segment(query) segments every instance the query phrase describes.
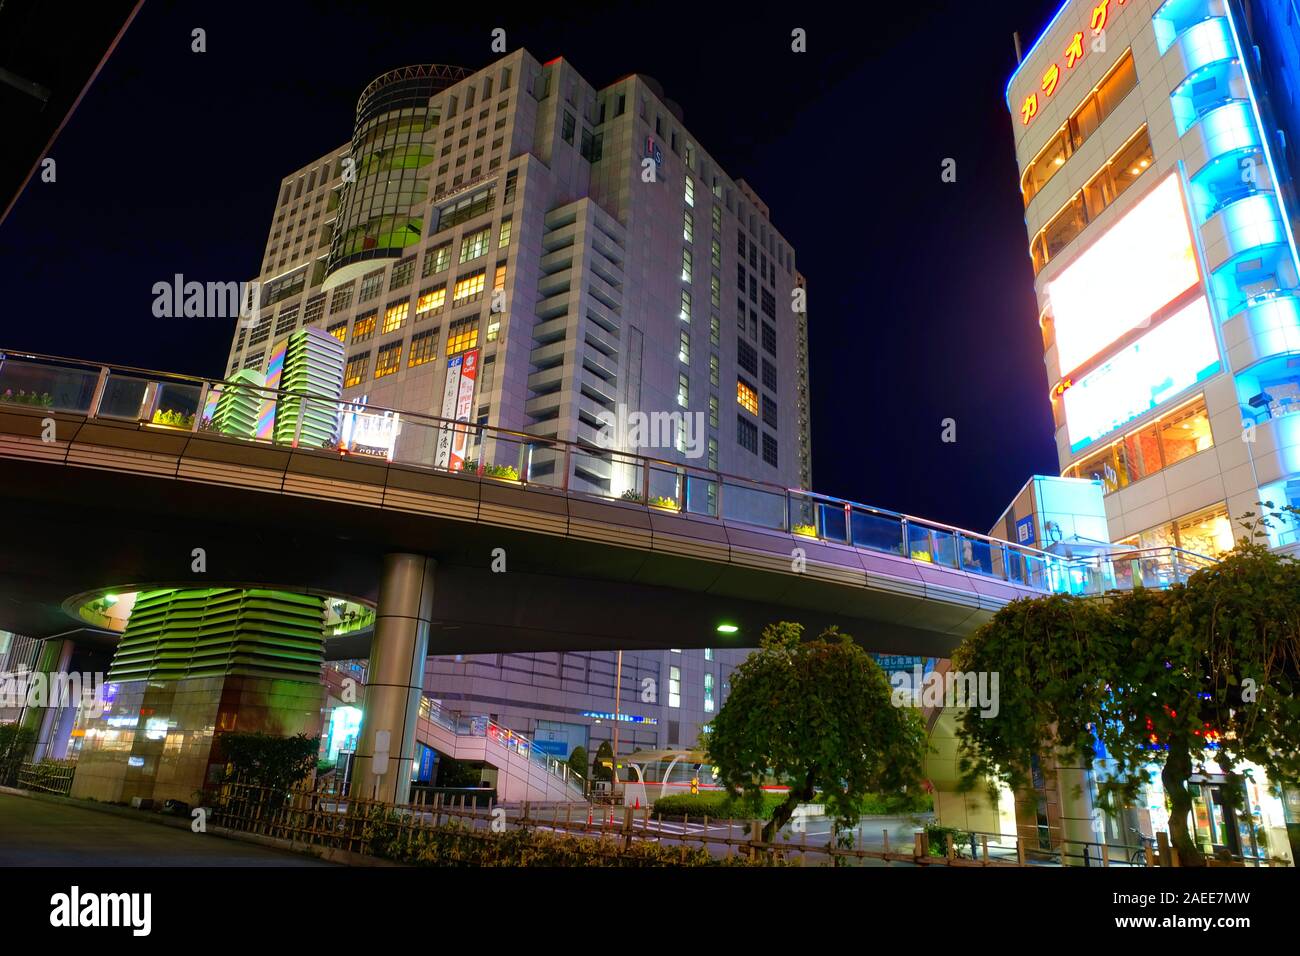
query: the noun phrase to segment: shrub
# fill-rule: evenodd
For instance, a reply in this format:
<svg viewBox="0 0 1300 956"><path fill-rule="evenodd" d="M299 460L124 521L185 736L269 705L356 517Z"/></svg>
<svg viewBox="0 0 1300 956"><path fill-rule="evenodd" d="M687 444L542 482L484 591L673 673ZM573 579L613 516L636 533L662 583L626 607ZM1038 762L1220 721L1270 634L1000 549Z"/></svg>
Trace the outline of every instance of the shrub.
<svg viewBox="0 0 1300 956"><path fill-rule="evenodd" d="M487 465L483 470L483 475L487 477L519 481L519 472L513 466L507 465L494 465Z"/></svg>
<svg viewBox="0 0 1300 956"><path fill-rule="evenodd" d="M33 729L23 727L16 723L0 724L0 785L12 786L16 782L18 771L21 765L31 755L35 742L36 736Z"/></svg>
<svg viewBox="0 0 1300 956"><path fill-rule="evenodd" d="M217 740L228 766L226 779L240 779L246 783L285 792L308 775L317 766L320 738L301 734L291 737L280 737L257 733L228 732L218 735Z"/></svg>
<svg viewBox="0 0 1300 956"><path fill-rule="evenodd" d="M739 855L730 860L714 859L705 848L635 840L625 849L620 840L604 840L523 829L513 829L498 833L457 823L408 831L401 829L401 816L392 811L366 825L365 835L372 853L408 865L452 867L628 867L781 865L781 861L761 857L753 860Z"/></svg>
<svg viewBox="0 0 1300 956"><path fill-rule="evenodd" d="M770 817L774 809L784 801L785 793L764 793L760 804L751 803L743 794L733 798L723 790L698 794L677 794L661 797L655 801L652 810L652 814L672 819L688 815L693 818L709 817L713 819L741 819L748 820Z"/></svg>

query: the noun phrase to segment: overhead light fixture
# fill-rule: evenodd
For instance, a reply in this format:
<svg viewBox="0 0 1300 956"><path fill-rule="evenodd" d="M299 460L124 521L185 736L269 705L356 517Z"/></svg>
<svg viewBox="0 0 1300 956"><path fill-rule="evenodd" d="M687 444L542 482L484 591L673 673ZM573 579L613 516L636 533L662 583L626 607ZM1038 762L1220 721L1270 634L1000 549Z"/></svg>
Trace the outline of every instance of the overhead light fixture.
<svg viewBox="0 0 1300 956"><path fill-rule="evenodd" d="M739 628L737 625L728 623L721 623L716 628L716 632L724 634L733 634L738 632Z"/></svg>

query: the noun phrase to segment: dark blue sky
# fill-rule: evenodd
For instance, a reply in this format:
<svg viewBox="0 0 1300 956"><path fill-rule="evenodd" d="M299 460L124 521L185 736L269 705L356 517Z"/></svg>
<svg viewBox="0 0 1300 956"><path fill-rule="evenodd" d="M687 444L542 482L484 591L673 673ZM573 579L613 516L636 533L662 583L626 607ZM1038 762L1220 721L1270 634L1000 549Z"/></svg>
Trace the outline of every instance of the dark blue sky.
<svg viewBox="0 0 1300 956"><path fill-rule="evenodd" d="M633 71L654 75L683 109L687 125L732 176L748 180L767 203L808 279L815 490L985 531L1029 474L1057 470L1004 87L1015 62L1011 33L1019 29L1027 47L1057 8L1050 0L968 3L793 6L786 4L671 6L574 3L534 4L524 11L483 4L462 15L444 4L180 3L149 1L54 146L58 182L30 184L0 231L0 286L6 295L0 346L214 376L222 373L232 330L224 320L154 319L152 285L177 273L199 280L248 279L257 273L279 181L285 173L348 140L356 96L376 74L412 62L446 62L478 68L491 60L490 31L503 27L510 50L523 45L543 61L562 54L597 86ZM808 53L790 53L792 28L807 30ZM206 29L207 53L191 53L191 29ZM957 443L941 442L941 420L956 419ZM957 182L941 182L941 162L957 161Z"/></svg>

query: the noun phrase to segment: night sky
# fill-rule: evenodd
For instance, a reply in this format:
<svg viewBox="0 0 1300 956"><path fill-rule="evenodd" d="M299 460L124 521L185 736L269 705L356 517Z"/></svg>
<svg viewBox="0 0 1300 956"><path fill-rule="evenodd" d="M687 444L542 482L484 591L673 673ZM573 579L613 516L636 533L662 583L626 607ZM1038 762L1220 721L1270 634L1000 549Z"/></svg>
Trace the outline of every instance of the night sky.
<svg viewBox="0 0 1300 956"><path fill-rule="evenodd" d="M509 50L524 46L541 61L564 55L597 88L633 71L652 75L684 110L686 126L732 177L746 179L768 205L809 283L814 489L984 532L1031 473L1056 473L1056 461L1005 87L1015 62L1012 32L1019 30L1027 48L1057 8L1054 0L987 3L826 5L815 12L796 4L694 5L535 3L518 12L482 3L459 20L458 4L174 3L149 0L56 143L57 182L32 182L0 230L0 288L4 291L2 347L212 376L222 375L234 320L153 318L153 284L178 274L201 281L245 280L257 275L281 176L348 140L357 96L375 75L409 63L440 62L479 68L492 60L490 30L504 27ZM790 52L792 28L807 30L808 53ZM191 53L191 29L207 31L207 53ZM957 443L941 442L941 420L955 418ZM957 162L957 182L941 182L941 162Z"/></svg>

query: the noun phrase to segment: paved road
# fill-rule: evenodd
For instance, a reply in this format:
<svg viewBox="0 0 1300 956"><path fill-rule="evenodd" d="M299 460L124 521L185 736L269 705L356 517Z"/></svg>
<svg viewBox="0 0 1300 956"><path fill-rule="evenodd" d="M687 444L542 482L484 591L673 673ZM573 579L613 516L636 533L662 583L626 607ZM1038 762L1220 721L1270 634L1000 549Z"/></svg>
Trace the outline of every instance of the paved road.
<svg viewBox="0 0 1300 956"><path fill-rule="evenodd" d="M310 857L178 829L98 811L0 793L0 866L320 866L329 865Z"/></svg>

